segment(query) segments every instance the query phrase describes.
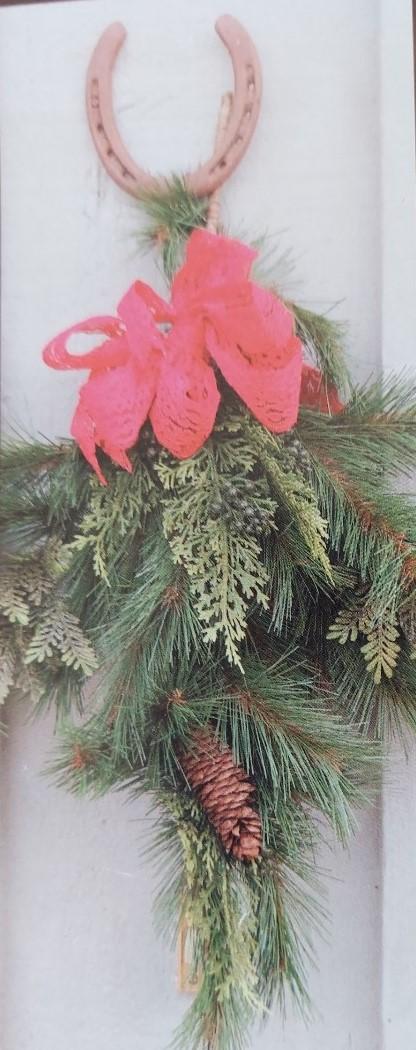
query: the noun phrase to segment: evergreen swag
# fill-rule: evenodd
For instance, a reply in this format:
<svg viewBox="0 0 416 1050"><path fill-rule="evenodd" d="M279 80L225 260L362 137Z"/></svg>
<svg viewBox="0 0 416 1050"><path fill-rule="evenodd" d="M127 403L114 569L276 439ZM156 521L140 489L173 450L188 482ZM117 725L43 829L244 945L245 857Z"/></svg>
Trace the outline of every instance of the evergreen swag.
<svg viewBox="0 0 416 1050"><path fill-rule="evenodd" d="M416 515L410 498L398 493L397 479L413 471L416 458L416 384L404 379L379 380L362 388L349 388L338 327L331 321L291 304L302 341L329 383L343 384L344 410L333 417L303 408L295 431L277 438L261 427L226 388L214 432L200 452L188 461L177 460L157 445L147 425L133 453L133 476L104 463L109 484L103 489L73 443L5 445L2 456L1 696L13 688L32 697L37 710L55 704L63 741L53 769L60 782L76 792L101 792L124 785L134 796L147 791L156 808L155 858L164 880L158 902L162 924L175 931L184 919L191 925L194 971L200 974L199 988L174 1043L176 1047L235 1050L246 1044L248 1023L288 990L306 1007L305 975L311 926L322 922L313 852L322 832L321 813L344 843L355 823L354 809L366 802L378 770L376 741L416 727ZM153 224L146 238L161 245L168 277L175 271L189 230L206 222L206 204L192 199L177 181L166 197L142 201ZM83 700L84 684L97 667L97 684ZM84 715L70 721L71 705Z"/></svg>

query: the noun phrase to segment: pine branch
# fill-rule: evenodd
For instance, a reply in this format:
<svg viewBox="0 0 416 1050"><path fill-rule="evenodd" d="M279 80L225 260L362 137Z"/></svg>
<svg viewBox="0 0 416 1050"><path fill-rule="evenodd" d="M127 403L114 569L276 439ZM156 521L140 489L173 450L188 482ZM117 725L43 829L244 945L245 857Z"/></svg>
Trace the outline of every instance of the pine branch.
<svg viewBox="0 0 416 1050"><path fill-rule="evenodd" d="M327 552L328 524L320 514L312 491L301 476L284 469L280 461L284 459L282 444L276 436L269 433L252 419L246 420L247 432L258 455L264 470L276 494L286 506L292 516L301 540L307 547L311 561L318 565L324 578L331 582L333 578L332 569Z"/></svg>
<svg viewBox="0 0 416 1050"><path fill-rule="evenodd" d="M354 391L351 401L343 413L330 419L317 413L303 412L299 422L299 431L312 457L314 469L314 480L320 502L329 518L332 544L339 544L341 531L346 535L352 558L354 547L369 551L384 539L386 545L394 548L393 558L401 558L404 575L408 581L416 576L416 538L414 501L390 488L389 480L414 469L416 454L416 391L413 382L393 377Z"/></svg>
<svg viewBox="0 0 416 1050"><path fill-rule="evenodd" d="M380 436L380 440L384 440L383 434L391 434L391 430L405 430L414 437L414 429L416 422L416 383L413 375L404 373L383 375L363 385L354 387L351 398L347 407L348 416L361 423L368 424L383 432Z"/></svg>
<svg viewBox="0 0 416 1050"><path fill-rule="evenodd" d="M344 558L346 566L355 570L362 581L371 580L373 606L378 604L380 612L393 605L397 608L400 603L403 591L407 590L416 574L416 560L413 536L405 533L410 523L413 532L414 526L410 508L402 496L387 492L368 478L363 492L335 465L332 457L322 456L321 460L313 457L314 485L319 503L328 520L331 546L336 556Z"/></svg>
<svg viewBox="0 0 416 1050"><path fill-rule="evenodd" d="M178 1031L173 1045L179 1050L239 1050L247 1045L248 1027L258 1012L266 1011L275 994L283 1001L285 986L290 989L302 1008L307 1009L308 1002L304 984L304 963L308 953L308 938L305 928L306 917L310 928L320 915L313 895L307 885L311 872L305 857L305 842L310 840L305 834L304 820L294 808L290 812L292 831L286 843L281 840L279 856L246 866L228 861L196 803L182 795L165 793L159 797L163 807L152 848L159 871L162 857L163 883L156 902L159 926L165 933L176 932L178 920L185 919L191 930L191 974L200 974L201 982L191 1007Z"/></svg>
<svg viewBox="0 0 416 1050"><path fill-rule="evenodd" d="M313 966L314 958L312 935L325 929L326 915L319 898L322 891L313 861L305 859L306 845L310 840L310 828L301 820L291 836L294 845L285 860L272 857L265 861L261 872L254 870L247 873L248 881L254 883L253 894L257 899L256 912L257 926L256 930L258 990L264 1005L264 1012L270 1011L276 999L284 1016L286 1005L286 994L288 989L295 1005L306 1020L310 1012L311 1005L307 990L307 968ZM298 840L301 828L305 836L303 844Z"/></svg>
<svg viewBox="0 0 416 1050"><path fill-rule="evenodd" d="M195 659L196 653L203 661L207 657L199 623L190 593L188 580L182 568L174 565L169 546L163 535L159 515L152 515L140 546L135 555L133 573L125 578L118 593L109 592L111 601L108 609L106 630L99 628L93 632L103 670L103 680L99 688L101 714L97 719L111 719L113 727L112 744L115 753L133 763L143 764L149 745L157 742L155 708L161 697L182 684L177 667L186 669Z"/></svg>
<svg viewBox="0 0 416 1050"><path fill-rule="evenodd" d="M51 442L39 442L35 440L26 441L6 439L3 443L0 452L0 471L2 479L2 484L6 485L17 481L30 472L33 478L41 473L52 468L66 456L70 453L72 442L58 444Z"/></svg>
<svg viewBox="0 0 416 1050"><path fill-rule="evenodd" d="M413 586L410 591L405 597L399 608L398 615L399 624L404 636L408 642L411 648L411 658L416 658L416 588Z"/></svg>
<svg viewBox="0 0 416 1050"><path fill-rule="evenodd" d="M295 602L295 592L302 602L305 597L307 589L302 586L298 589L298 573L296 573L296 562L291 553L290 547L287 542L287 537L285 533L279 536L278 542L273 542L274 537L268 541L266 547L266 562L270 583L271 604L270 613L270 624L278 637L292 620L292 614ZM305 619L301 616L301 621Z"/></svg>
<svg viewBox="0 0 416 1050"><path fill-rule="evenodd" d="M345 646L330 646L327 655L327 667L340 707L365 736L381 741L397 738L406 750L410 733L416 732L416 706L414 700L416 692L416 666L403 642L398 660L396 674L390 679L383 676L379 684L375 683L373 674L363 674L363 656L358 645L347 642Z"/></svg>
<svg viewBox="0 0 416 1050"><path fill-rule="evenodd" d="M58 446L29 443L6 446L0 454L2 485L2 500L0 512L0 525L2 542L7 544L7 548L17 548L28 555L33 553L34 544L41 546L50 536L51 529L58 534L66 528L69 519L81 513L88 487L89 467L73 441Z"/></svg>
<svg viewBox="0 0 416 1050"><path fill-rule="evenodd" d="M371 384L354 388L349 401L342 412L333 417L301 408L298 424L299 433L307 448L319 456L321 452L327 455L329 449L334 460L342 470L359 484L368 482L377 487L377 480L381 474L394 478L403 473L411 473L415 466L416 454L416 388L413 380L393 376L382 378Z"/></svg>
<svg viewBox="0 0 416 1050"><path fill-rule="evenodd" d="M98 797L110 790L127 782L132 777L132 767L113 752L111 736L111 725L101 726L101 734L97 735L95 726L89 723L80 727L75 727L66 723L61 735L58 753L49 763L46 773L53 778L57 785L65 788L75 795Z"/></svg>
<svg viewBox="0 0 416 1050"><path fill-rule="evenodd" d="M161 252L165 276L170 281L181 264L186 240L194 228L206 225L209 202L206 198L197 198L188 191L182 179L173 177L165 192L141 194L139 203L151 221L140 238L140 242L145 248L157 246Z"/></svg>
<svg viewBox="0 0 416 1050"><path fill-rule="evenodd" d="M318 314L291 302L287 304L295 315L297 334L328 383L335 385L339 391L345 394L350 391L351 381L344 355L342 344L344 333L344 328L339 322L332 320L329 316Z"/></svg>
<svg viewBox="0 0 416 1050"><path fill-rule="evenodd" d="M230 739L235 758L252 776L264 799L262 814L266 844L268 842L267 823L280 799L301 798L309 802L329 819L342 840L346 840L353 826L353 809L369 801L365 788L377 781L377 756L371 747L357 737L335 712L335 698L328 688L321 693L316 677L306 663L284 652L272 662L254 657L244 665L245 674L244 687L237 685L224 692L212 706L210 717L217 719L217 731Z"/></svg>

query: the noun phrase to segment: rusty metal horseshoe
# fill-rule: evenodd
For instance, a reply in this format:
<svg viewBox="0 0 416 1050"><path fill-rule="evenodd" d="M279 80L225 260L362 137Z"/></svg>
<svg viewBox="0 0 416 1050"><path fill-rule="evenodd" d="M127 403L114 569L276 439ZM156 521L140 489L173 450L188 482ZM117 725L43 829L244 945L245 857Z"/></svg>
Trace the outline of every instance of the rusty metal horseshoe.
<svg viewBox="0 0 416 1050"><path fill-rule="evenodd" d="M215 150L209 161L184 176L188 189L199 197L209 196L221 186L237 166L248 147L256 125L260 109L262 85L261 66L255 47L248 33L236 19L225 14L216 21L215 29L230 53L234 74L234 87L230 116L222 142ZM93 140L100 159L111 178L123 189L135 197L142 192L163 190L164 180L151 175L134 162L123 143L117 128L112 103L112 71L117 55L126 36L126 31L121 23L116 22L110 25L100 37L90 61L87 74L86 99L88 119Z"/></svg>

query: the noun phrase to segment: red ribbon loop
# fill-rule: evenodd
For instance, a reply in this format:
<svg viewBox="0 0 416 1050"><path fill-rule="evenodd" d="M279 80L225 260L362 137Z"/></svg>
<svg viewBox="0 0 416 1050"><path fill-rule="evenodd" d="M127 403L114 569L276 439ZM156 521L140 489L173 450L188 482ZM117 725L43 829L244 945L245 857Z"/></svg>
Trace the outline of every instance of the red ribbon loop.
<svg viewBox="0 0 416 1050"><path fill-rule="evenodd" d="M289 430L296 422L300 398L302 373L301 342L295 335L293 315L278 297L248 280L256 252L241 243L197 228L188 239L185 262L173 280L170 303L165 302L146 284L136 280L119 304L117 317L95 317L70 327L50 342L42 354L47 365L57 369L90 369L90 376L80 390L79 400L70 431L102 482L106 483L95 453L99 446L122 468L132 469L126 451L136 443L143 423L149 416L158 441L178 458L187 458L199 450L212 431L220 398L215 376L215 365L254 415L265 427L277 433ZM66 347L73 333L106 335L105 341L86 354L71 354ZM316 379L309 374L306 392L308 396ZM157 327L168 323L168 331Z"/></svg>

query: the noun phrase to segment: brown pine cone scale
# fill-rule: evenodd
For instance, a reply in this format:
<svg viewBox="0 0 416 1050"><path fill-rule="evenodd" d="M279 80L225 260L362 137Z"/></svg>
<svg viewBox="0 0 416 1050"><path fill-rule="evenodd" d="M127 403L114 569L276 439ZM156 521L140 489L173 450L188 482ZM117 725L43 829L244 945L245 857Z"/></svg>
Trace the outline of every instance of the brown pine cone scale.
<svg viewBox="0 0 416 1050"><path fill-rule="evenodd" d="M244 770L235 763L231 750L217 740L212 732L202 731L194 736L192 749L182 757L182 766L190 786L194 791L209 820L215 829L226 851L239 860L246 861L258 858L261 852L262 838L262 828L259 814L252 804L255 788Z"/></svg>

